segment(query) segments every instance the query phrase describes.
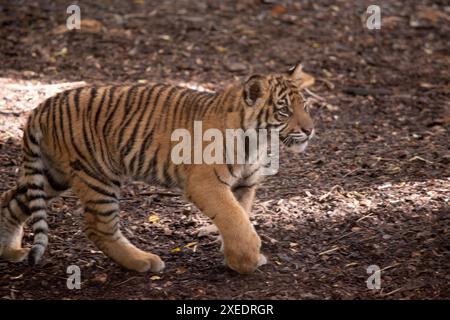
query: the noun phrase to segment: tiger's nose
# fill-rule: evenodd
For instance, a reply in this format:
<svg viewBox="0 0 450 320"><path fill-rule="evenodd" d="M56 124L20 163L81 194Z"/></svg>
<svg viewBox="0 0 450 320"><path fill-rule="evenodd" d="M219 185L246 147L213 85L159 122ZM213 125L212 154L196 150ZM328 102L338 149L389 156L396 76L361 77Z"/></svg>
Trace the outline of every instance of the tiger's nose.
<svg viewBox="0 0 450 320"><path fill-rule="evenodd" d="M301 128L301 131L307 135L308 136L310 136L312 132L312 129L310 128Z"/></svg>

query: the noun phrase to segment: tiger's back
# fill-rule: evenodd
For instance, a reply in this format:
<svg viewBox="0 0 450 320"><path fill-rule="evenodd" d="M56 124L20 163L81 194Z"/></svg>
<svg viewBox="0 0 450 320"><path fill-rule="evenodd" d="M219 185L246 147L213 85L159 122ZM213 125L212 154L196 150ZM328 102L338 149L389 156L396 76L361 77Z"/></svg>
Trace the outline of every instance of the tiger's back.
<svg viewBox="0 0 450 320"><path fill-rule="evenodd" d="M36 109L30 118L28 130L42 132L41 148L46 157L50 161L66 174L73 170L83 169L100 178L107 178L119 184L123 176L141 180L157 182L169 186L182 184L184 177L182 173L171 166L170 155L171 148L175 142L171 142L171 134L175 129L182 128L192 131L193 120L213 121L217 119L218 107L214 112L214 117L209 117L217 103L217 94L206 92L201 93L190 89L167 85L157 84L150 86L129 86L90 88L82 88L66 91L49 99ZM160 163L166 164L165 168L158 168ZM38 118L39 128L33 126ZM215 123L214 127L221 127L221 123Z"/></svg>

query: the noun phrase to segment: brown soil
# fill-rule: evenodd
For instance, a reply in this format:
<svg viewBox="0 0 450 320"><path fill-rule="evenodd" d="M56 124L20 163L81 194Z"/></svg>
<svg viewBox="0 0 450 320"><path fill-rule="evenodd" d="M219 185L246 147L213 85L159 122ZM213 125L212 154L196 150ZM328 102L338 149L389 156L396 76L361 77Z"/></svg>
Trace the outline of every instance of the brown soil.
<svg viewBox="0 0 450 320"><path fill-rule="evenodd" d="M318 133L307 152L298 156L283 154L279 173L267 179L258 191L254 220L270 263L251 275L238 275L223 266L218 244L213 237L198 238L195 231L209 222L193 207L170 191L138 184L130 184L123 188L123 231L138 247L160 254L168 266L158 277L126 271L101 254L81 233L81 213L74 197L70 193L53 204L50 216L50 246L41 264L34 268L0 261L0 297L11 299L204 299L208 298L257 299L449 299L450 265L450 127L449 78L450 9L445 1L378 1L382 11L382 29L372 31L365 28L364 13L371 1L239 1L205 1L113 1L107 6L99 2L81 4L82 19L90 19L80 31L64 32L67 1L21 1L0 3L0 193L13 186L20 161L20 126L28 112L46 97L79 81L91 84L154 81L182 83L211 89L254 73L280 72L299 60L304 62L306 70L316 77L316 85L310 89L325 100L312 109ZM82 290L68 290L66 286L68 265L79 265L82 272ZM368 265L378 265L381 269L381 290L368 290L366 282ZM154 213L160 221L148 221ZM28 232L24 239L28 244L31 238Z"/></svg>

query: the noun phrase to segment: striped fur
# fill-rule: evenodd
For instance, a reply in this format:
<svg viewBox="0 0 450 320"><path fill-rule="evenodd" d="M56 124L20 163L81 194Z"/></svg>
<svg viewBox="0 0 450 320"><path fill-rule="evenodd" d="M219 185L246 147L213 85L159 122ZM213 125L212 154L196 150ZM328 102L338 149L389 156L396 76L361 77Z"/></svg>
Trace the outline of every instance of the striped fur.
<svg viewBox="0 0 450 320"><path fill-rule="evenodd" d="M224 252L227 263L232 269L242 273L251 272L266 260L260 253L260 240L248 218L256 188L260 180L261 164L174 164L171 160L171 149L178 142L171 142L171 134L175 129L184 128L192 132L195 119L203 122L203 129L216 128L223 132L228 128L277 128L287 146L303 140L298 138L303 131L311 135L313 128L312 122L304 106L304 101L299 89L299 80L294 69L291 75L254 76L242 84L237 84L215 93L201 92L165 84L78 88L60 93L46 100L33 111L24 130L22 172L16 187L2 195L0 219L0 256L11 261L20 261L27 257L32 266L40 260L48 244L48 230L46 208L48 202L62 192L70 188L78 195L84 208L85 233L104 253L126 268L143 272L148 270L159 271L165 266L158 256L138 249L125 238L119 228L119 194L121 182L126 178L159 184L184 190L186 197L208 216L218 228L224 240ZM34 242L29 252L21 246L23 224L27 221L33 226Z"/></svg>

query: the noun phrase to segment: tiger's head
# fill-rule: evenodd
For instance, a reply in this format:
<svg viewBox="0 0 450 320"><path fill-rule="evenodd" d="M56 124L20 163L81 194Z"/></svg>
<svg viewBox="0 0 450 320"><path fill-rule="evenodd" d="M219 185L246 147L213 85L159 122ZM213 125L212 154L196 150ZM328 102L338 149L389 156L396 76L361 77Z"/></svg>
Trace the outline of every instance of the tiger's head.
<svg viewBox="0 0 450 320"><path fill-rule="evenodd" d="M255 128L274 129L279 131L280 139L287 150L298 153L304 151L315 132L313 122L310 116L308 105L300 90L307 85L307 81L313 81L312 77L302 72L302 67L299 63L288 72L289 73L264 76L256 75L250 77L244 84L242 97L245 104L247 123L252 122Z"/></svg>

